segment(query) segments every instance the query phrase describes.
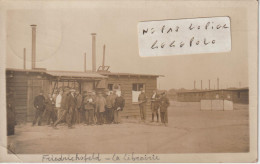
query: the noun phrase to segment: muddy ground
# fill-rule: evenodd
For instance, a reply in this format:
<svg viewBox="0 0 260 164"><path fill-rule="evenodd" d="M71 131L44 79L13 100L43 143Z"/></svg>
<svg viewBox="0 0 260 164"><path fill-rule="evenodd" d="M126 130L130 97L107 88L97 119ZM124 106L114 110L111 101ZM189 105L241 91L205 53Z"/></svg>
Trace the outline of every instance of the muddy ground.
<svg viewBox="0 0 260 164"><path fill-rule="evenodd" d="M157 123L150 123L151 118L147 118L147 123L141 123L135 119L123 119L121 124L117 124L97 126L92 126L76 125L74 129L69 129L64 125L58 126L58 131L48 126L38 126L32 127L30 123L16 126L15 131L16 135L8 137L8 141L12 146L16 154L41 154L58 153L71 154L78 153L82 154L87 153L140 153L203 153L236 152L247 152L249 149L249 136L248 105L244 105L234 104L235 110L231 111L200 111L200 103L190 103L172 102L168 110L169 116L169 123L167 127Z"/></svg>

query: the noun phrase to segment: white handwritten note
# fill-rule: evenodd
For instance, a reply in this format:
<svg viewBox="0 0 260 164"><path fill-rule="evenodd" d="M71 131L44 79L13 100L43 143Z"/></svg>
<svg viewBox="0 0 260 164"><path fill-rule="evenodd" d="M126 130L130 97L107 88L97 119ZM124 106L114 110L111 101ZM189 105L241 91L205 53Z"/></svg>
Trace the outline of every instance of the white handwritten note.
<svg viewBox="0 0 260 164"><path fill-rule="evenodd" d="M140 22L138 22L139 55L142 57L161 56L181 55L186 54L216 53L231 51L230 17L212 17L210 18L201 18L189 19L169 20Z"/></svg>

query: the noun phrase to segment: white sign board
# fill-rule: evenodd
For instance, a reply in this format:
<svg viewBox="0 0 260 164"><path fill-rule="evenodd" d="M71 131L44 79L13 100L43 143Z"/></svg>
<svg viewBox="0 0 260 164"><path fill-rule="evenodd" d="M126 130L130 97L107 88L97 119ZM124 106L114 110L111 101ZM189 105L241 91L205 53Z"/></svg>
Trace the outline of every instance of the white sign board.
<svg viewBox="0 0 260 164"><path fill-rule="evenodd" d="M233 102L228 100L224 100L224 110L233 110Z"/></svg>
<svg viewBox="0 0 260 164"><path fill-rule="evenodd" d="M179 55L188 54L212 53L226 52L231 51L231 34L230 17L211 17L209 18L201 18L187 19L169 20L153 21L139 22L138 26L139 55L142 57L163 56Z"/></svg>
<svg viewBox="0 0 260 164"><path fill-rule="evenodd" d="M211 100L201 100L200 105L201 103L201 110L211 110L212 106L211 108Z"/></svg>
<svg viewBox="0 0 260 164"><path fill-rule="evenodd" d="M212 110L224 110L224 104L223 100L212 100Z"/></svg>

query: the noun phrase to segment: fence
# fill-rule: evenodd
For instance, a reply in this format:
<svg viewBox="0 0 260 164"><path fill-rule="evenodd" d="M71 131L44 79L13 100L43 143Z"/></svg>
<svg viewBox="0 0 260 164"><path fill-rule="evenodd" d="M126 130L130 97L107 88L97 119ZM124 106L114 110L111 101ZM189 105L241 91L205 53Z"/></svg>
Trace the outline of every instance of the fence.
<svg viewBox="0 0 260 164"><path fill-rule="evenodd" d="M203 110L214 111L212 110L220 111L224 111L231 110L235 109L233 107L233 102L228 100L223 99L219 100L220 99L216 100L201 100L200 103L200 109Z"/></svg>

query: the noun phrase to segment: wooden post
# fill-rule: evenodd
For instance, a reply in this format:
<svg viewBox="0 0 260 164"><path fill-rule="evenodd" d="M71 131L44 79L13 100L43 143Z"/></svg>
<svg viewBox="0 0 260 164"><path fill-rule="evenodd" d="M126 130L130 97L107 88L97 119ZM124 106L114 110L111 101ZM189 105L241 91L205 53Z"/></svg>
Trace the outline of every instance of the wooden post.
<svg viewBox="0 0 260 164"><path fill-rule="evenodd" d="M31 25L32 29L32 69L35 69L36 68L36 64L35 66L36 62L36 26L38 25Z"/></svg>
<svg viewBox="0 0 260 164"><path fill-rule="evenodd" d="M96 72L96 33L92 33L91 36L92 34L92 72Z"/></svg>
<svg viewBox="0 0 260 164"><path fill-rule="evenodd" d="M87 69L86 66L86 52L84 55L84 71L85 73Z"/></svg>
<svg viewBox="0 0 260 164"><path fill-rule="evenodd" d="M24 60L24 69L26 69L26 48L24 48L24 52L23 56Z"/></svg>

